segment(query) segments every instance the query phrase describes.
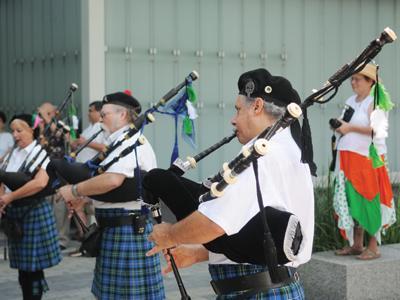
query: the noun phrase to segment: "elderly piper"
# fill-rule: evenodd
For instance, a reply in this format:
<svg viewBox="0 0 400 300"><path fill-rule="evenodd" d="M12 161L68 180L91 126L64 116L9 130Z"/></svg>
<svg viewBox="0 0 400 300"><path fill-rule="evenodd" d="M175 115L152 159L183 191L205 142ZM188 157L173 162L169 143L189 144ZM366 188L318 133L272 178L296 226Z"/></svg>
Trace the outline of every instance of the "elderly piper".
<svg viewBox="0 0 400 300"><path fill-rule="evenodd" d="M221 197L199 204L198 197L205 190L201 185L178 176L169 170L154 169L145 177L144 187L160 198L168 205L178 218L179 223L156 225L149 239L157 244L147 255L151 255L161 250L179 245L171 250L179 267L185 267L200 261L209 259L209 269L212 279L212 284L220 299L232 299L240 296L249 299L304 299L304 293L295 268L311 259L314 219L314 200L309 163L315 173L315 166L310 158L305 155L299 122L295 122L289 127L276 134L270 141L268 153L257 160L260 186L264 207L270 207L294 214L300 221L302 237L302 245L289 262L286 269L287 281L277 286L263 279L269 277L265 274L268 270L265 265L245 264L238 264L224 256L207 250L212 242L229 242L230 236L235 236L242 241L236 248L220 251L230 257L241 252L245 257L263 249L251 249L250 245L255 241L262 245L262 235L257 235L257 228L250 228L245 236L240 236L243 229L250 225L259 211L257 200L255 173L252 168L248 168L239 175L236 183L228 186ZM235 104L236 114L231 121L236 130L239 142L244 145L250 145L263 130L273 124L283 113L287 105L292 102L300 103L299 96L286 78L271 75L266 69L257 69L241 75L238 82L239 93ZM236 255L237 261L246 262L240 255ZM187 247L181 244L195 244ZM269 226L274 236L273 226ZM170 265L164 271L170 271ZM310 133L303 130L303 135Z"/></svg>
<svg viewBox="0 0 400 300"><path fill-rule="evenodd" d="M92 289L92 293L99 299L161 299L165 298L159 257L146 257L145 253L155 245L147 240L152 228L152 224L140 201L133 194L131 201L123 202L119 199L110 199L106 202L94 201L95 213L97 222L103 230L99 255L96 259ZM121 186L125 179L135 177L135 167L145 171L156 167L156 160L154 152L150 144L146 143L137 147L136 151L132 151L112 164L104 173L74 185L68 185L61 188L60 192L68 203L73 202L77 197L104 194ZM129 139L123 140L131 122L135 120L141 109L140 103L133 97L124 93L120 92L104 96L101 114L103 124L110 134L108 138L110 143L110 148L120 140L124 141L117 147L101 162L100 166L107 164L119 155L123 150L137 142L141 134L140 131Z"/></svg>

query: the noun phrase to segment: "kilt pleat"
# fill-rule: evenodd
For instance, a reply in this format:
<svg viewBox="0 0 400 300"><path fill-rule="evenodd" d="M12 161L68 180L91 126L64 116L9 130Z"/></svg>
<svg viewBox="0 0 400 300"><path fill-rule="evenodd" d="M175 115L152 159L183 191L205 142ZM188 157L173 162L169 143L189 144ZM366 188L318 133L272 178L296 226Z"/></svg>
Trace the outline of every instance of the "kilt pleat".
<svg viewBox="0 0 400 300"><path fill-rule="evenodd" d="M239 276L243 276L257 273L261 272L266 271L265 267L259 265L243 264L209 264L209 270L212 280L218 280L234 278ZM298 279L292 283L284 287L271 289L266 292L258 293L246 299L257 300L263 299L286 300L301 300L305 299L303 287ZM240 293L233 293L221 296L216 296L218 300L236 299Z"/></svg>
<svg viewBox="0 0 400 300"><path fill-rule="evenodd" d="M152 230L152 223L148 218L144 234L135 234L132 225L128 225L106 228L103 233L100 251L100 255L96 258L96 262L92 287L92 293L100 300L116 299L165 299L165 295L159 255L146 257L145 253L153 247L153 243L149 242L147 239ZM123 209L96 209L96 217L111 217L128 215L132 211L128 211Z"/></svg>
<svg viewBox="0 0 400 300"><path fill-rule="evenodd" d="M25 216L22 223L23 231L23 237L21 241L15 241L9 238L8 245L9 249L10 267L25 271L32 272L42 270L57 265L61 260L61 256L58 239L58 234L52 209L50 205L47 201L42 201L32 208ZM10 205L7 209L7 217L11 219L20 219L31 206L26 206L18 207Z"/></svg>

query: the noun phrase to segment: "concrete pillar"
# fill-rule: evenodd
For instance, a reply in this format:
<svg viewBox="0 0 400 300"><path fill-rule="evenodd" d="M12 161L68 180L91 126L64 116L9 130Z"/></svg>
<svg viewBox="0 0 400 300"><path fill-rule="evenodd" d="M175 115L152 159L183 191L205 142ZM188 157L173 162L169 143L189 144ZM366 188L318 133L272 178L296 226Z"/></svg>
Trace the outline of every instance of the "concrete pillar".
<svg viewBox="0 0 400 300"><path fill-rule="evenodd" d="M81 50L82 56L81 68L82 66L81 75L82 80L81 85L81 93L82 97L81 108L83 119L83 129L88 125L87 113L88 104L93 101L102 99L105 93L105 54L104 50L105 44L105 28L104 5L104 0L82 0L81 5Z"/></svg>

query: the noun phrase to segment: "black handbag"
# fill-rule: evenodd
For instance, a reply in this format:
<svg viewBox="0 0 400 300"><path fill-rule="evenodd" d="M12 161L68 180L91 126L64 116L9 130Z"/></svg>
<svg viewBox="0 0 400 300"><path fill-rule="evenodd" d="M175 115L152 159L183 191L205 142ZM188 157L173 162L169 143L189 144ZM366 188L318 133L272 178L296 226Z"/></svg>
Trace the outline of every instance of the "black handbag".
<svg viewBox="0 0 400 300"><path fill-rule="evenodd" d="M3 216L1 220L1 227L8 239L15 241L21 241L23 237L23 231L22 224L19 220L7 218L6 216Z"/></svg>
<svg viewBox="0 0 400 300"><path fill-rule="evenodd" d="M31 200L31 202L33 202L29 207L24 213L22 217L17 219L7 217L7 213L2 216L1 220L1 227L7 238L13 241L21 241L24 235L23 228L23 221L26 216L40 201Z"/></svg>
<svg viewBox="0 0 400 300"><path fill-rule="evenodd" d="M86 228L88 229L87 230L84 234L84 235L81 246L80 245L79 251L83 253L83 255L87 256L88 257L96 257L99 255L100 249L103 230L103 229L96 224L95 223Z"/></svg>

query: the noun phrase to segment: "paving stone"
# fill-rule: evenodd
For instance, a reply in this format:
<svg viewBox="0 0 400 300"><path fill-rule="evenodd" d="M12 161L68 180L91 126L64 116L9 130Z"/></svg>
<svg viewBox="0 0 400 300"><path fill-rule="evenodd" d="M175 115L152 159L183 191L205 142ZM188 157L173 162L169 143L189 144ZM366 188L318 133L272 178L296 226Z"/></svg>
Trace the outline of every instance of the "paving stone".
<svg viewBox="0 0 400 300"><path fill-rule="evenodd" d="M62 300L69 299L80 300L95 299L90 291L92 282L95 259L82 257L70 257L65 255L61 263L55 267L45 270L46 276L50 289L43 297L44 300ZM208 267L206 263L202 263L187 269L180 270L181 276L187 291L191 298L198 300L215 299L214 294L209 284L210 278L208 271ZM0 254L0 299L5 299L10 300L23 298L18 284L17 271L9 268L9 262L4 260ZM173 273L164 276L164 281L167 299L172 300L180 299L180 293Z"/></svg>

